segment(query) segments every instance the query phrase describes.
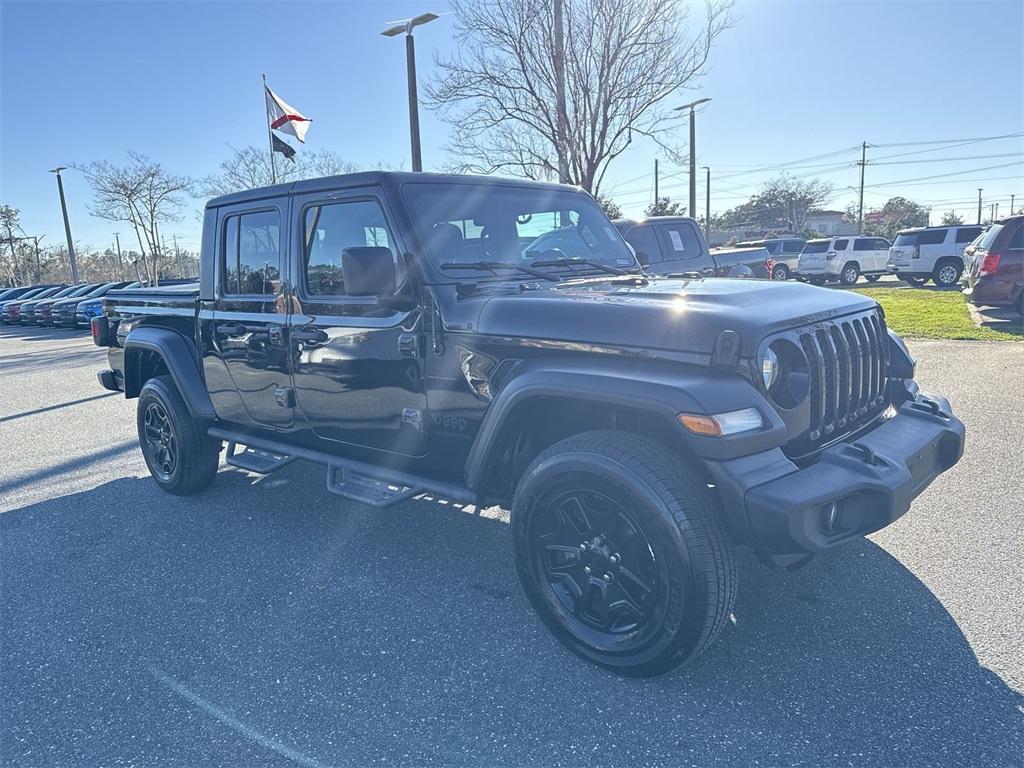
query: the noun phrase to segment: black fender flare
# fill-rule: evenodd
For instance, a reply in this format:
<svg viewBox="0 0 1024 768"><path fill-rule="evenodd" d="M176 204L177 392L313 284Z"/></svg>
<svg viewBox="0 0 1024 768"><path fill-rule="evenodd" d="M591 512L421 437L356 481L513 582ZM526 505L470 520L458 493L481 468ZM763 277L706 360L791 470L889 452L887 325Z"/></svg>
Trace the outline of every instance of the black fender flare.
<svg viewBox="0 0 1024 768"><path fill-rule="evenodd" d="M195 344L176 331L164 328L142 326L135 328L129 333L124 342L124 388L126 397L137 397L144 383L140 379L139 368L134 359L141 351L153 352L161 358L191 414L194 418L205 421L213 421L217 418L199 366Z"/></svg>
<svg viewBox="0 0 1024 768"><path fill-rule="evenodd" d="M737 374L718 372L706 367L638 360L584 360L543 358L523 365L517 375L503 387L486 411L466 461L465 477L468 488L479 490L505 430L514 420L517 407L536 398L570 398L591 403L596 407L626 407L647 411L671 423L686 447L702 459L721 460L763 451L782 445L786 440L786 426L774 409L751 383ZM676 420L679 413L713 414L743 409L756 406L766 424L761 430L722 437L699 436L689 432Z"/></svg>

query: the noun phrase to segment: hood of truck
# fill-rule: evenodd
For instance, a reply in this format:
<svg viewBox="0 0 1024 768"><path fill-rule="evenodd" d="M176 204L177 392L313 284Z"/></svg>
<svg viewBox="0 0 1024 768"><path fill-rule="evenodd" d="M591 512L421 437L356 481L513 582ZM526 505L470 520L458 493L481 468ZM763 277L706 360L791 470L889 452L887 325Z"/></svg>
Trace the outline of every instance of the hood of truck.
<svg viewBox="0 0 1024 768"><path fill-rule="evenodd" d="M719 334L726 329L736 331L744 341L744 355L752 352L754 344L772 333L876 307L874 300L853 292L821 288L794 282L735 279L693 279L655 278L630 284L611 280L546 286L515 293L472 297L459 301L452 320L467 329L494 336L703 353L710 353Z"/></svg>

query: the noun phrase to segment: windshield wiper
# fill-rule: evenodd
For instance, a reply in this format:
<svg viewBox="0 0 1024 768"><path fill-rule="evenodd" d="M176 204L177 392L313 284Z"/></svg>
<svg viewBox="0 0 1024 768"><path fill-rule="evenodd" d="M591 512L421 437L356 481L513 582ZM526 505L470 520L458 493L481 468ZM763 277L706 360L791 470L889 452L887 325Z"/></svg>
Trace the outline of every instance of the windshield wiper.
<svg viewBox="0 0 1024 768"><path fill-rule="evenodd" d="M592 267L611 274L625 275L630 273L626 270L621 269L604 264L598 261L576 257L574 258L567 257L563 258L530 262L534 267L547 267L570 266L580 265Z"/></svg>
<svg viewBox="0 0 1024 768"><path fill-rule="evenodd" d="M461 269L481 271L511 270L516 271L549 281L558 282L562 279L558 276L525 266L499 261L475 261L473 262L446 262L439 265L442 270L457 270Z"/></svg>

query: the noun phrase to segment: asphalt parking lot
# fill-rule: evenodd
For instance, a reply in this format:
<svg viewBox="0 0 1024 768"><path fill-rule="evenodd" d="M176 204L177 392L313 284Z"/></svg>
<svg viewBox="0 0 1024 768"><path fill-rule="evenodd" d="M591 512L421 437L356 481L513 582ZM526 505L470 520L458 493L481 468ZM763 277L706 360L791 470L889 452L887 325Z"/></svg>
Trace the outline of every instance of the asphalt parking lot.
<svg viewBox="0 0 1024 768"><path fill-rule="evenodd" d="M1024 344L959 342L912 342L922 387L946 394L969 429L964 461L925 492L910 514L886 530L791 573L769 570L745 554L736 618L710 652L685 671L658 680L623 680L575 659L545 633L518 590L505 515L497 509L478 513L424 498L379 512L327 494L319 467L300 462L264 479L225 467L210 490L186 500L161 493L149 479L136 444L133 403L103 392L94 380L104 356L82 332L0 330L0 561L1 574L0 747L4 764L22 766L350 766L383 765L648 766L1011 766L1024 764Z"/></svg>

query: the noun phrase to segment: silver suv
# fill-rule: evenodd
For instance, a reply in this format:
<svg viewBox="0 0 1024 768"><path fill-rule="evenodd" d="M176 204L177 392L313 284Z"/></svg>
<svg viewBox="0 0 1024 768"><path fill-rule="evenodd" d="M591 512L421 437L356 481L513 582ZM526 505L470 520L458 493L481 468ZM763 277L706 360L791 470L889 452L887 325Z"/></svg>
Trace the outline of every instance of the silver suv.
<svg viewBox="0 0 1024 768"><path fill-rule="evenodd" d="M886 268L888 272L896 275L903 281L913 285L920 285L930 279L939 287L952 287L957 285L964 270L964 252L967 246L981 234L983 227L976 225L958 225L909 229L900 231L889 252Z"/></svg>

